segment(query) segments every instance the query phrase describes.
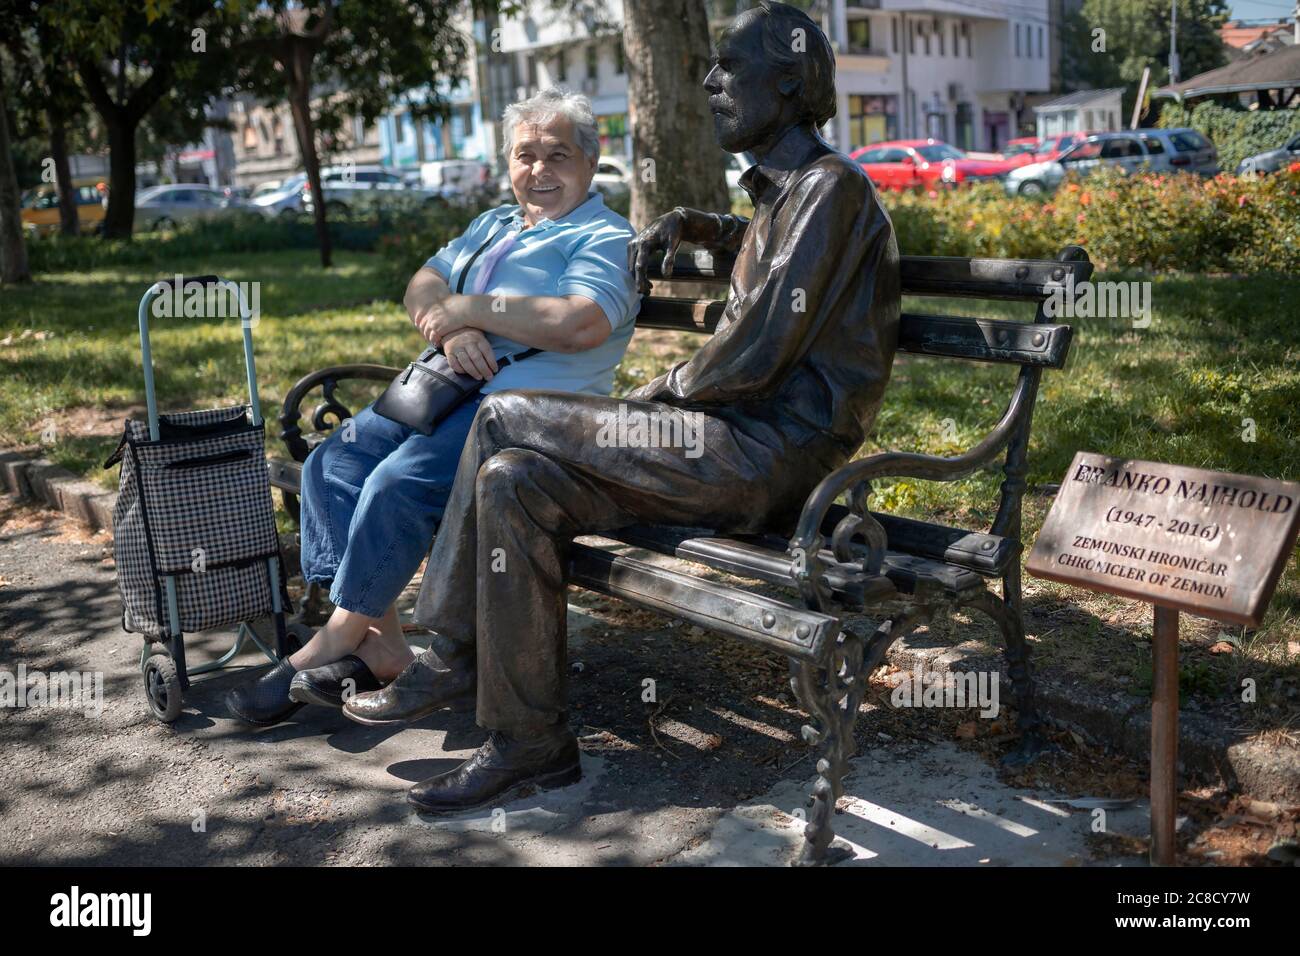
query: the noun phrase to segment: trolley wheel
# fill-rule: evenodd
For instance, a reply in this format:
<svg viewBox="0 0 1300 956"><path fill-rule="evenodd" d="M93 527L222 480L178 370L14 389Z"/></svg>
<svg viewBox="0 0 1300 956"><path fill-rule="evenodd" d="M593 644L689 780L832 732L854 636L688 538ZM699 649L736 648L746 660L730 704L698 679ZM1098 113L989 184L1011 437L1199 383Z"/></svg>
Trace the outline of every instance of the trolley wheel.
<svg viewBox="0 0 1300 956"><path fill-rule="evenodd" d="M179 715L182 707L183 695L175 663L166 653L157 653L148 658L143 669L143 674L146 696L153 715L162 722L171 724Z"/></svg>

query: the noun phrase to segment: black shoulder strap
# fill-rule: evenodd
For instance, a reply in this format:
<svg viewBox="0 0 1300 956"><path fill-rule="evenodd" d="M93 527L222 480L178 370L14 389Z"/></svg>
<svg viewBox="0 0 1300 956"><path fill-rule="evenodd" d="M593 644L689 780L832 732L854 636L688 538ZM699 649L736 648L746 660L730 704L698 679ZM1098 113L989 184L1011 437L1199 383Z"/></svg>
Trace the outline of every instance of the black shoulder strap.
<svg viewBox="0 0 1300 956"><path fill-rule="evenodd" d="M545 351L539 348L530 348L526 350L511 356L506 356L498 361L498 367L504 367L514 362L518 362Z"/></svg>
<svg viewBox="0 0 1300 956"><path fill-rule="evenodd" d="M484 242L469 259L461 273L455 291L458 295L462 292L469 270L477 259L507 225L503 219L499 228L491 233ZM544 350L537 348L531 348L511 356L507 356L498 361L499 368L534 356ZM441 348L432 350L429 354L441 351Z"/></svg>
<svg viewBox="0 0 1300 956"><path fill-rule="evenodd" d="M462 293L470 269L476 260L500 233L506 226L506 222L502 220L498 229L494 230L483 243L474 253L467 262L462 272L456 285L455 292L458 294Z"/></svg>

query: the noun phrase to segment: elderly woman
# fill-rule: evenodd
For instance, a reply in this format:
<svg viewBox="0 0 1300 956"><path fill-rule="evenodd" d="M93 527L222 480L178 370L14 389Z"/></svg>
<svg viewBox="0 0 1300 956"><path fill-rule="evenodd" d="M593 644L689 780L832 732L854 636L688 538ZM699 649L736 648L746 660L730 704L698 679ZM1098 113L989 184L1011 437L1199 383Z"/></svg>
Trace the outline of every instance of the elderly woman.
<svg viewBox="0 0 1300 956"><path fill-rule="evenodd" d="M233 715L256 725L276 724L305 703L339 707L347 694L380 688L413 660L393 605L427 552L451 490L460 455L482 396L502 389L541 388L609 395L617 366L632 335L638 301L627 263L627 246L634 233L627 220L607 208L592 185L600 144L587 97L561 90L546 90L507 108L503 118L504 153L516 202L481 214L461 236L437 252L411 279L403 301L414 325L432 345L441 346L454 370L486 382L478 396L458 408L427 436L363 409L348 427L338 429L307 458L302 475L302 565L308 582L330 582L334 613L307 645L260 676L226 695ZM534 347L545 351L499 369L498 359Z"/></svg>

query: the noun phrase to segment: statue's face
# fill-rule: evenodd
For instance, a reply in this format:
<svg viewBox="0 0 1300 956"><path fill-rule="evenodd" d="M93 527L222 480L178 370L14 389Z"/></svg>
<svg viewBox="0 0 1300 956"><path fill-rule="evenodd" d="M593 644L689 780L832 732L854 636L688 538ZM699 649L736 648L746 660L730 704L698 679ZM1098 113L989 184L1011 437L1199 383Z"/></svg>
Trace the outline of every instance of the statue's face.
<svg viewBox="0 0 1300 956"><path fill-rule="evenodd" d="M713 117L716 138L723 149L729 152L744 152L763 142L780 128L785 95L779 89L781 74L763 54L761 17L743 13L720 39L714 64L703 84L709 95L709 107Z"/></svg>

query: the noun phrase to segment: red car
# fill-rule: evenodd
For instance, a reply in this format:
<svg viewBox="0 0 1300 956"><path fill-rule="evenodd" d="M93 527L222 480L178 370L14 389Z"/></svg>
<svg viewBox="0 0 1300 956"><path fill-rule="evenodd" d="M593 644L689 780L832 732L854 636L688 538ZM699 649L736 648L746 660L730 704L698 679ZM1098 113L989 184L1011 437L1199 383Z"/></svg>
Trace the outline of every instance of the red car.
<svg viewBox="0 0 1300 956"><path fill-rule="evenodd" d="M1100 131L1079 131L1058 134L1044 138L1035 154L1035 162L1055 160L1064 152L1075 144Z"/></svg>
<svg viewBox="0 0 1300 956"><path fill-rule="evenodd" d="M990 160L973 159L951 145L932 139L876 143L851 152L850 157L859 163L878 188L885 190L928 189L965 182L1000 178L1021 163L1004 159Z"/></svg>
<svg viewBox="0 0 1300 956"><path fill-rule="evenodd" d="M1002 149L1001 156L1010 163L1018 165L1025 165L1037 161L1036 154L1044 147L1037 137L1023 137L1009 140Z"/></svg>

